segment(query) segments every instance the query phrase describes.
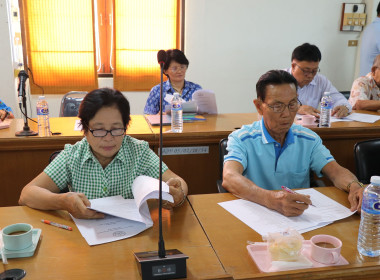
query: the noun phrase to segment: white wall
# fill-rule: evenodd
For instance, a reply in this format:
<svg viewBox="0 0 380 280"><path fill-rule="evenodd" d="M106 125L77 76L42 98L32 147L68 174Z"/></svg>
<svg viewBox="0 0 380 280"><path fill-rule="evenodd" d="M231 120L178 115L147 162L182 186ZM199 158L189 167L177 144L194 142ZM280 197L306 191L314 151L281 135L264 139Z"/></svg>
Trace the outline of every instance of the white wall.
<svg viewBox="0 0 380 280"><path fill-rule="evenodd" d="M349 90L355 77L357 47L348 47L348 40L360 39L360 32L343 32L339 31L341 17L342 3L356 3L361 1L321 0L232 0L187 0L185 8L185 52L190 62L187 79L200 84L203 88L213 90L217 95L218 108L220 113L240 112L254 112L252 101L256 97L255 86L258 79L262 74L271 69L281 69L289 67L291 54L295 47L305 42L316 44L322 52L321 73L327 76L339 90ZM5 56L5 60L0 58L0 98L7 101L14 97L13 81L8 73L14 74L9 63L3 64L10 56L10 50L2 43L0 47L0 56ZM148 92L130 92L126 94L131 104L131 114L142 114ZM61 96L49 96L48 100L52 117L58 116ZM378 0L367 0L367 12L371 18L377 6ZM7 22L3 21L1 16L0 29L0 38L6 38ZM112 86L112 80L108 79L98 81L100 86ZM4 14L4 7L0 6L0 15ZM35 104L36 98L33 97L31 103ZM0 0L1 4L6 0Z"/></svg>
<svg viewBox="0 0 380 280"><path fill-rule="evenodd" d="M13 68L11 50L11 44L9 38L10 38L9 25L8 15L7 10L6 0L0 0L0 36L1 40L0 47L0 99L13 109L13 111L17 111L16 105L16 101Z"/></svg>

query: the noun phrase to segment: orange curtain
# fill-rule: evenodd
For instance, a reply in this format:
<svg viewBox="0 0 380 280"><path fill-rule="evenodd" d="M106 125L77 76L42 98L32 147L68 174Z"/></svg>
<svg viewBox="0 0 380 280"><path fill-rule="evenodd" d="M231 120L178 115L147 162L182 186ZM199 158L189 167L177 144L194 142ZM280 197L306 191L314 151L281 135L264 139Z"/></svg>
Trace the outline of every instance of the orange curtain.
<svg viewBox="0 0 380 280"><path fill-rule="evenodd" d="M179 48L179 6L179 0L115 0L114 11L114 27L113 54L115 63L114 76L114 87L119 90L126 91L147 91L160 82L160 72L157 60L157 52L161 49L167 50L168 49Z"/></svg>
<svg viewBox="0 0 380 280"><path fill-rule="evenodd" d="M93 19L93 0L23 0L23 12L27 46L27 52L30 81L31 94L62 94L72 91L89 91L98 88L96 65L95 46Z"/></svg>

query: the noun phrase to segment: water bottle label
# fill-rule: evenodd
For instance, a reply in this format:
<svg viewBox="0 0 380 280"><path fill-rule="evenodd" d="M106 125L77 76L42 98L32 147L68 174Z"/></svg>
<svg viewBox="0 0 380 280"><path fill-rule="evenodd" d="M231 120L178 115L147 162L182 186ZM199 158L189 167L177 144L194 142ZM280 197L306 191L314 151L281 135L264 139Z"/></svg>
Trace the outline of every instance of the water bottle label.
<svg viewBox="0 0 380 280"><path fill-rule="evenodd" d="M379 211L380 211L380 202L375 202L373 205L373 209Z"/></svg>
<svg viewBox="0 0 380 280"><path fill-rule="evenodd" d="M332 109L332 102L330 101L326 101L322 100L321 103L321 108L330 109Z"/></svg>
<svg viewBox="0 0 380 280"><path fill-rule="evenodd" d="M37 115L48 115L49 113L49 112L48 108L37 108Z"/></svg>
<svg viewBox="0 0 380 280"><path fill-rule="evenodd" d="M172 109L177 110L181 109L182 105L181 107L181 104L177 103L179 104L172 104Z"/></svg>
<svg viewBox="0 0 380 280"><path fill-rule="evenodd" d="M370 193L368 197L363 199L362 206L362 210L370 214L375 214L380 215L380 202L378 199L377 195L372 195Z"/></svg>

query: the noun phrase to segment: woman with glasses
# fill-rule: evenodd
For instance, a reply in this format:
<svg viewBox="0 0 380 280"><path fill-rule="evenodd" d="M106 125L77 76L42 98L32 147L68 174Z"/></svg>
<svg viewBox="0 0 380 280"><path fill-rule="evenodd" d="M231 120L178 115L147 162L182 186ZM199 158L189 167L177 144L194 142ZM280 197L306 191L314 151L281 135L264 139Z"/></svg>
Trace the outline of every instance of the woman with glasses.
<svg viewBox="0 0 380 280"><path fill-rule="evenodd" d="M76 218L101 218L105 215L86 208L90 205L89 199L120 195L126 198L133 198L131 186L135 178L141 175L145 175L155 178L159 178L159 158L149 147L148 143L131 137L126 134L130 119L130 108L128 100L119 91L107 88L92 91L86 95L79 108L79 116L85 138L73 145L67 144L55 159L46 167L44 171L23 188L19 201L20 205L26 205L30 207L45 210L54 210L61 209L66 210ZM187 192L187 186L184 180L175 174L163 163L162 169L163 173L162 178L170 187L170 192L174 198L174 204L166 203L167 207L179 206L184 202ZM71 192L59 193L70 185Z"/></svg>
<svg viewBox="0 0 380 280"><path fill-rule="evenodd" d="M163 83L163 112L165 112L165 106L170 104L165 99L166 95L174 95L175 92L178 92L184 101L188 101L192 100L193 93L197 90L202 89L200 85L184 80L189 64L188 60L183 52L177 49L166 50L166 60L164 66L164 74L168 77L167 81ZM160 85L157 85L152 88L146 103L144 110L144 114L156 114L160 112Z"/></svg>

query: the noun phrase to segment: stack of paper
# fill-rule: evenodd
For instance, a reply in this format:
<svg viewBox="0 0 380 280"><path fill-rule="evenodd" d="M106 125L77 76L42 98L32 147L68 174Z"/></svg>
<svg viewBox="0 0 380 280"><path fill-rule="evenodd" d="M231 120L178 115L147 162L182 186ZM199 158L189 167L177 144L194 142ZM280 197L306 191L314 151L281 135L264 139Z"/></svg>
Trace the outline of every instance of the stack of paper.
<svg viewBox="0 0 380 280"><path fill-rule="evenodd" d="M73 219L81 233L89 245L95 245L123 239L133 236L153 226L153 222L151 218L148 206L146 201L149 199L158 199L159 195L159 180L146 176L139 176L133 181L132 190L135 199L125 199L119 196L108 197L90 200L91 204L89 208L106 214L105 219L77 219L73 217ZM167 201L174 202L173 198L169 193L169 186L163 182L162 185L162 198Z"/></svg>
<svg viewBox="0 0 380 280"><path fill-rule="evenodd" d="M295 217L287 217L276 211L267 208L256 203L241 199L219 203L219 205L228 211L261 235L267 235L267 233L276 232L282 232L290 227L301 233L307 232L327 225L337 220L351 216L354 212L319 192L313 189L306 189L302 190L297 190L297 192L306 195L310 195L311 202L317 207L309 207L302 215Z"/></svg>
<svg viewBox="0 0 380 280"><path fill-rule="evenodd" d="M344 118L339 118L333 117L331 118L331 122L346 121L355 121L369 123L373 123L379 120L380 120L380 116L376 115L359 113L353 113Z"/></svg>

